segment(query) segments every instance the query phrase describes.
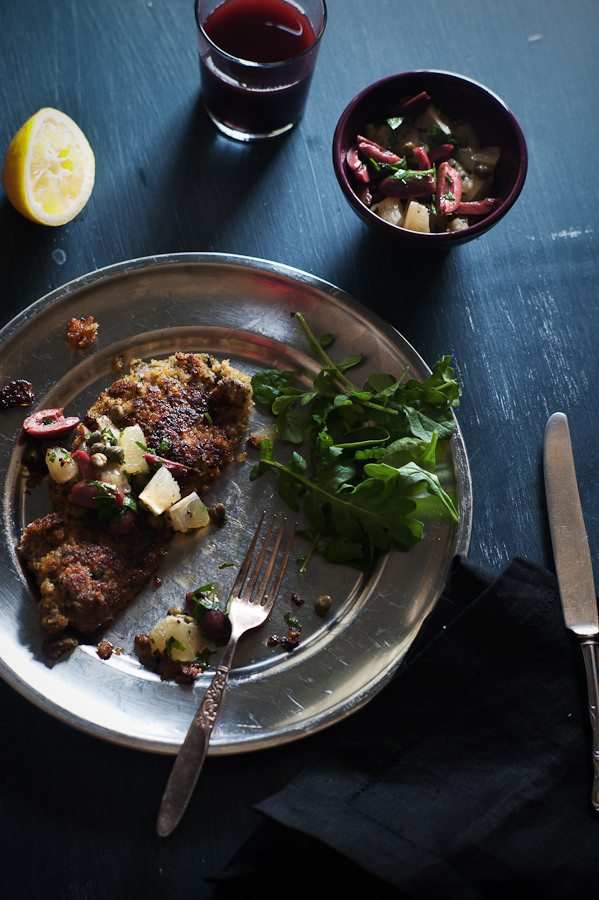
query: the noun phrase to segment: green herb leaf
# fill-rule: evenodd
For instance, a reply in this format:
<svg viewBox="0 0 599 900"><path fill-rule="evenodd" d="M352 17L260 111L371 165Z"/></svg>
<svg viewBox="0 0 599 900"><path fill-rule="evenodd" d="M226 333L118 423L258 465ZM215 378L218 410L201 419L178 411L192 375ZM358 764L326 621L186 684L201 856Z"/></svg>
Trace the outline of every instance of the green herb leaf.
<svg viewBox="0 0 599 900"><path fill-rule="evenodd" d="M397 379L387 373L372 373L362 385L352 383L346 374L360 365L363 356L355 354L336 364L325 350L332 344L329 336L319 340L311 331L302 314L295 314L321 367L309 390L296 389L294 372L265 370L252 378L255 400L275 416L282 446L277 445L277 454L289 448L285 459L275 458L274 444L266 438L261 443L259 460L249 475L253 481L269 472L274 475L281 498L293 510L302 511L310 524L304 534L312 543L312 548L302 561L302 573L316 549L329 561L347 563L363 569L371 567L380 553L394 549L407 550L422 538L426 518L433 512L458 520L459 512L436 474L438 445L452 436L456 426L452 409L460 404L461 388L447 355L438 361L426 380L407 379L407 370Z"/></svg>
<svg viewBox="0 0 599 900"><path fill-rule="evenodd" d="M417 170L401 167L393 167L393 172L388 176L391 180L404 182L408 179L412 179L419 180L431 175L434 175L434 168L420 170L416 169Z"/></svg>
<svg viewBox="0 0 599 900"><path fill-rule="evenodd" d="M211 582L197 588L192 592L188 596L194 605L191 615L201 625L205 610L215 610L219 609L220 602L216 590L216 582Z"/></svg>
<svg viewBox="0 0 599 900"><path fill-rule="evenodd" d="M387 119L386 121L388 126L393 130L397 130L403 124L404 120L404 116L395 116Z"/></svg>
<svg viewBox="0 0 599 900"><path fill-rule="evenodd" d="M284 616L284 621L289 627L294 629L301 632L301 627L297 618L290 613L288 611Z"/></svg>
<svg viewBox="0 0 599 900"><path fill-rule="evenodd" d="M449 134L442 128L438 125L434 124L429 127L427 134L428 142L431 148L445 144L453 144L454 146L458 143L453 135Z"/></svg>
<svg viewBox="0 0 599 900"><path fill-rule="evenodd" d="M105 519L113 517L122 517L124 506L137 512L137 504L134 498L127 494L123 495L117 506L117 501L121 496L122 492L113 485L109 483L91 479L87 479L86 483L91 486L95 487L98 491L94 495L94 501L100 519Z"/></svg>
<svg viewBox="0 0 599 900"><path fill-rule="evenodd" d="M205 669L210 666L210 658L216 651L212 650L209 648L204 648L195 656L195 663Z"/></svg>
<svg viewBox="0 0 599 900"><path fill-rule="evenodd" d="M167 639L165 646L165 655L170 659L172 659L172 654L174 650L178 650L183 651L186 649L186 645L176 639L176 638L172 636Z"/></svg>

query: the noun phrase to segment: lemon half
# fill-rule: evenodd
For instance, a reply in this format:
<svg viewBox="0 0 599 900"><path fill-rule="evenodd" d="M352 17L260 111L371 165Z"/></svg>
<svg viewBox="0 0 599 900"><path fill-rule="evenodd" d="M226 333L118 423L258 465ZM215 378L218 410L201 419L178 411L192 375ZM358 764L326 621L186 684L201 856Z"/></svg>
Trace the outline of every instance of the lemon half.
<svg viewBox="0 0 599 900"><path fill-rule="evenodd" d="M15 135L7 151L2 171L2 182L11 203L21 214L36 223L57 226L69 222L83 209L93 189L95 177L95 160L93 152L84 134L72 119L60 111L48 107L41 109L28 120Z"/></svg>

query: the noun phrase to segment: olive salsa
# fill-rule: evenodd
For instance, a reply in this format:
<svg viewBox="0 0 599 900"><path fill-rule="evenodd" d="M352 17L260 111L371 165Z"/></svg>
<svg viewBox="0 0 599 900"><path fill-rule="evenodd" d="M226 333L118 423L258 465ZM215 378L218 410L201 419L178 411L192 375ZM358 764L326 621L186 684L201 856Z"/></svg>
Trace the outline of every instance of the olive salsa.
<svg viewBox="0 0 599 900"><path fill-rule="evenodd" d="M463 230L493 211L501 201L492 195L495 169L500 156L500 148L496 145L483 147L471 123L465 120L453 121L434 103L427 92L422 92L399 104L383 122L367 124L364 135L357 135L355 143L345 156L357 197L377 215L394 226L424 233L443 233Z"/></svg>

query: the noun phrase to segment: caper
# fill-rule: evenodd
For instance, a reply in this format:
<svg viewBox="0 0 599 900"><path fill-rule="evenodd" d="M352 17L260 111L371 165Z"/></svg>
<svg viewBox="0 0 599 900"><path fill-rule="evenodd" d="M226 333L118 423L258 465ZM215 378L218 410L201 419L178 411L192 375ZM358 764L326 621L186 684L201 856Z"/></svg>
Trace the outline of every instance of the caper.
<svg viewBox="0 0 599 900"><path fill-rule="evenodd" d="M104 452L109 460L113 462L121 462L124 457L124 452L122 447L109 445L105 447Z"/></svg>
<svg viewBox="0 0 599 900"><path fill-rule="evenodd" d="M220 526L224 525L226 518L226 506L222 503L214 503L208 508L208 512L211 520L216 524Z"/></svg>
<svg viewBox="0 0 599 900"><path fill-rule="evenodd" d="M100 441L95 442L90 444L90 454L101 454L105 453L106 447L104 443Z"/></svg>
<svg viewBox="0 0 599 900"><path fill-rule="evenodd" d="M414 142L410 141L406 141L401 144L399 149L400 153L406 156L412 153L415 148Z"/></svg>
<svg viewBox="0 0 599 900"><path fill-rule="evenodd" d="M109 411L109 416L113 423L118 424L122 423L125 417L125 414L123 408L120 404L115 404Z"/></svg>
<svg viewBox="0 0 599 900"><path fill-rule="evenodd" d="M90 446L96 443L101 442L103 443L103 438L101 430L94 430L88 435L87 441Z"/></svg>
<svg viewBox="0 0 599 900"><path fill-rule="evenodd" d="M325 616L329 611L331 607L332 603L332 599L330 595L323 594L319 596L315 603L315 607L314 608L317 615L321 616Z"/></svg>

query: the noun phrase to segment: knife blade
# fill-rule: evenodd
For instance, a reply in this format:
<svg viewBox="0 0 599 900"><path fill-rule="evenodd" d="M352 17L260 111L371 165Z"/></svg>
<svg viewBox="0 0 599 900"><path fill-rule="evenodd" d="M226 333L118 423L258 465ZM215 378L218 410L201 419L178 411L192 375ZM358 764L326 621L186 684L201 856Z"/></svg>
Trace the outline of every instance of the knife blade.
<svg viewBox="0 0 599 900"><path fill-rule="evenodd" d="M584 659L592 737L593 780L591 798L592 807L599 812L599 617L590 550L580 500L568 420L563 412L555 412L547 421L543 450L545 489L554 559L565 625L579 640Z"/></svg>

